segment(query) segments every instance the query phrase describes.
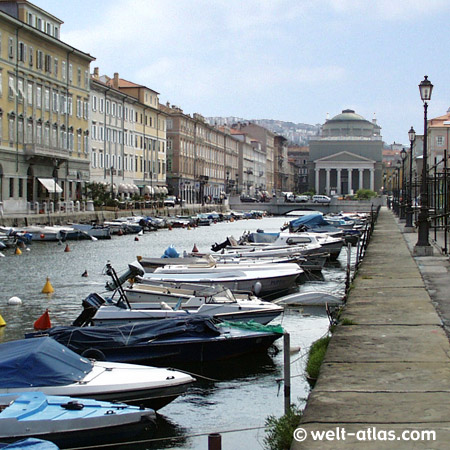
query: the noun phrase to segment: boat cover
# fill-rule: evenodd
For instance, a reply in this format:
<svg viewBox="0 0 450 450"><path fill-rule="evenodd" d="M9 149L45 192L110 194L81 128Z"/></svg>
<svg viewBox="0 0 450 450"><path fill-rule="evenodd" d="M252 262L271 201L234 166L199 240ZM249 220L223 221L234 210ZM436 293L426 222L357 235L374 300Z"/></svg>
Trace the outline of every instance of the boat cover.
<svg viewBox="0 0 450 450"><path fill-rule="evenodd" d="M314 232L338 232L342 230L332 225L326 221L321 213L311 213L293 220L289 224L289 228L291 232L298 231L304 231L306 230Z"/></svg>
<svg viewBox="0 0 450 450"><path fill-rule="evenodd" d="M248 242L255 243L272 243L279 237L280 233L255 232L251 232L253 233L249 233L247 238Z"/></svg>
<svg viewBox="0 0 450 450"><path fill-rule="evenodd" d="M150 321L152 323L138 322L123 325L111 326L76 327L70 326L58 326L46 331L49 336L77 352L81 352L86 349L91 347L100 348L114 348L127 346L148 345L150 341L154 341L157 339L173 339L191 337L206 338L220 335L222 331L216 327L210 317L196 315L195 317L181 318L173 318Z"/></svg>
<svg viewBox="0 0 450 450"><path fill-rule="evenodd" d="M0 444L0 449L9 450L25 450L23 449L32 450L59 450L59 447L57 445L50 441L33 438L29 438L20 440L10 444Z"/></svg>
<svg viewBox="0 0 450 450"><path fill-rule="evenodd" d="M92 369L93 365L91 361L80 356L49 337L42 337L34 339L17 340L0 344L0 388L19 388L41 386L51 386L72 384L84 378Z"/></svg>

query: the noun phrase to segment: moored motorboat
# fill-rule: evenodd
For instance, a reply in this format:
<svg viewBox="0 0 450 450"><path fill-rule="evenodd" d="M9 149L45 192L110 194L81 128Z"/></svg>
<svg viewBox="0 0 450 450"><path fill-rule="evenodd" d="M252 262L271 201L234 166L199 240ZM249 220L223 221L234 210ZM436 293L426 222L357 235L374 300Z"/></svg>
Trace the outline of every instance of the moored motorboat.
<svg viewBox="0 0 450 450"><path fill-rule="evenodd" d="M32 437L45 439L54 443L61 449L95 445L116 444L130 440L147 439L152 437L156 427L154 411L121 403L104 402L91 399L78 399L66 396L53 396L37 391L33 392L0 394L0 442L11 442Z"/></svg>
<svg viewBox="0 0 450 450"><path fill-rule="evenodd" d="M147 323L138 322L124 325L93 327L55 327L45 331L47 335L78 353L89 357L91 352L107 360L118 362L158 365L192 363L202 363L223 360L257 352L266 351L273 342L282 336L284 330L279 326L275 327L265 326L258 324L248 324L240 326L227 323L223 326L215 324L211 318L202 316L190 316L190 317L163 319Z"/></svg>
<svg viewBox="0 0 450 450"><path fill-rule="evenodd" d="M79 326L87 325L104 326L164 319L173 317L177 318L189 315L202 315L219 318L229 321L252 321L266 325L283 312L283 308L273 303L249 296L244 299L237 299L229 289L224 288L220 295L202 295L195 293L189 297L186 301L182 302L176 293L172 293L169 303L154 300L155 296L149 291L146 297L148 301L134 304L129 302L124 290L125 297L121 296L117 302L108 302L98 294L90 294L83 302L83 311L73 324Z"/></svg>
<svg viewBox="0 0 450 450"><path fill-rule="evenodd" d="M190 375L169 369L141 366L103 361L93 361L87 358L101 358L101 354L96 355L94 349L88 345L86 357L81 357L63 345L48 337L12 341L0 344L0 393L25 392L38 390L50 395L62 395L110 401L122 401L128 403L144 404L156 410L169 403L185 391L194 380Z"/></svg>

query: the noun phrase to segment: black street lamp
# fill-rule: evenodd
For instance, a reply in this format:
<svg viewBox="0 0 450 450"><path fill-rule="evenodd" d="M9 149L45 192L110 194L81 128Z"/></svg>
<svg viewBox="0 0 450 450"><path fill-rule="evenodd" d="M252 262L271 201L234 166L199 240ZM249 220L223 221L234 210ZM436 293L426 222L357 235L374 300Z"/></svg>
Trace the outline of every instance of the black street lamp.
<svg viewBox="0 0 450 450"><path fill-rule="evenodd" d="M418 240L414 249L414 254L422 256L430 256L433 254L433 250L429 243L429 214L428 207L427 164L427 115L428 101L430 100L433 86L426 75L423 80L419 85L420 95L424 105L424 125L422 175L420 193L420 210L418 218Z"/></svg>
<svg viewBox="0 0 450 450"><path fill-rule="evenodd" d="M416 135L415 131L412 126L408 133L410 143L409 162L409 173L408 192L407 201L406 218L405 231L413 231L413 222L412 193L412 172L413 150L413 146L415 139Z"/></svg>
<svg viewBox="0 0 450 450"><path fill-rule="evenodd" d="M401 185L401 199L400 216L400 220L404 220L405 218L405 207L406 203L405 194L405 164L406 156L407 156L405 148L403 148L400 153L402 166Z"/></svg>
<svg viewBox="0 0 450 450"><path fill-rule="evenodd" d="M398 217L400 214L400 175L401 163L398 159L396 165L396 201L395 212Z"/></svg>

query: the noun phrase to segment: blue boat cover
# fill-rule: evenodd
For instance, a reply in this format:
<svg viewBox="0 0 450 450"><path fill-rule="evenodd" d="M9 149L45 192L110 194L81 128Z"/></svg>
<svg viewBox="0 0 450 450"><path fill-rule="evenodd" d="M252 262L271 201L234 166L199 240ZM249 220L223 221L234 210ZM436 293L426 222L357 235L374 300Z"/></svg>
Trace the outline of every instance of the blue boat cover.
<svg viewBox="0 0 450 450"><path fill-rule="evenodd" d="M300 217L295 219L290 222L290 226L293 227L298 227L302 225L309 227L324 226L329 225L329 223L324 219L322 214L320 213L312 213Z"/></svg>
<svg viewBox="0 0 450 450"><path fill-rule="evenodd" d="M20 450L24 449L29 450L59 450L58 446L52 442L45 440L38 439L34 438L28 438L9 444L0 444L0 449L9 450Z"/></svg>
<svg viewBox="0 0 450 450"><path fill-rule="evenodd" d="M111 326L78 327L68 326L60 326L51 328L45 332L52 338L76 352L80 352L93 347L99 349L146 345L156 340L180 340L180 342L185 338L206 338L221 335L222 331L215 325L209 316L202 316L196 315L189 317L164 319L147 322L137 322L123 325Z"/></svg>
<svg viewBox="0 0 450 450"><path fill-rule="evenodd" d="M28 339L12 341L0 344L0 388L16 388L64 385L76 382L84 378L92 369L93 365L91 361L80 356L49 337L42 337L34 339Z"/></svg>

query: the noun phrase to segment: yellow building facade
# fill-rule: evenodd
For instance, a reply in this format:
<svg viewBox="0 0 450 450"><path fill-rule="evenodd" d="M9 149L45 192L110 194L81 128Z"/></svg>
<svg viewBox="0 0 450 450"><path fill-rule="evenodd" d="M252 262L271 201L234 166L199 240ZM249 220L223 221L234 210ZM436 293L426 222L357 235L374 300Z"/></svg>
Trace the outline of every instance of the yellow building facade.
<svg viewBox="0 0 450 450"><path fill-rule="evenodd" d="M89 146L89 96L90 84L89 67L93 57L59 40L61 21L27 1L0 1L0 199L4 211L27 212L42 207L43 202L80 200L84 183L89 180L90 151Z"/></svg>

